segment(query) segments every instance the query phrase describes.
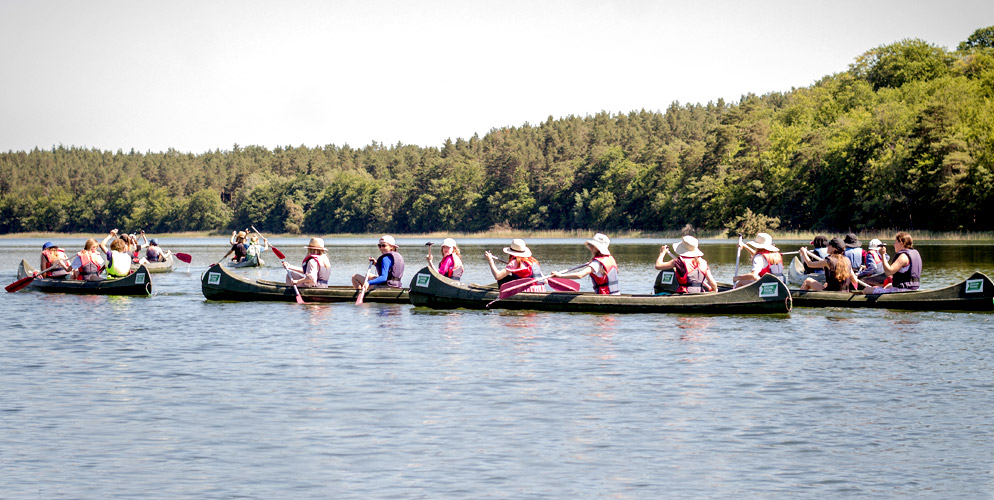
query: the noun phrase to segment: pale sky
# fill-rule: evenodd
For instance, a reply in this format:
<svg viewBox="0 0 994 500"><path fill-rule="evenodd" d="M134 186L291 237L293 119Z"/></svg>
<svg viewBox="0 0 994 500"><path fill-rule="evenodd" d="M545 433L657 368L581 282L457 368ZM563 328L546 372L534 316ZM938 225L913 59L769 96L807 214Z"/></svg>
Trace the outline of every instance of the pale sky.
<svg viewBox="0 0 994 500"><path fill-rule="evenodd" d="M873 47L915 37L952 50L977 29L994 25L994 0L898 1L504 1L175 1L86 1L0 0L0 151L44 149L59 145L115 150L204 152L238 145L283 146L366 145L372 142L441 146L447 138L481 136L494 128L540 123L549 117L666 109L672 102L701 103L808 86L822 77L846 70L854 58Z"/></svg>

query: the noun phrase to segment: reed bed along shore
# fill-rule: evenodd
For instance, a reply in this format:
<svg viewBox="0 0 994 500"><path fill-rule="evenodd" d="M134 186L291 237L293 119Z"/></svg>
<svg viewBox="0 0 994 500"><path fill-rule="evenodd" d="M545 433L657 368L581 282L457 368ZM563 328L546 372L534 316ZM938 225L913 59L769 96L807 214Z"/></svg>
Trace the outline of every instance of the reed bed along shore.
<svg viewBox="0 0 994 500"><path fill-rule="evenodd" d="M669 240L678 239L686 233L679 230L649 232L629 230L618 231L578 230L522 230L502 228L479 232L390 233L395 237L419 239L468 238L524 238L565 239L588 238L597 232L604 232L613 239L652 239ZM874 237L889 243L898 231L908 231L917 242L928 241L994 242L994 232L932 231L897 229L863 230L855 234L865 243ZM817 235L844 237L844 233L826 230L769 230L775 240L811 240ZM0 239L29 238L90 238L102 239L107 234L34 232L2 234ZM171 238L230 238L230 232L203 232L147 233L147 237ZM703 240L735 239L722 230L700 230L687 233ZM358 234L348 233L317 235L327 239L378 239L383 233ZM298 238L314 236L309 234L263 233L267 238ZM756 235L743 235L748 239Z"/></svg>

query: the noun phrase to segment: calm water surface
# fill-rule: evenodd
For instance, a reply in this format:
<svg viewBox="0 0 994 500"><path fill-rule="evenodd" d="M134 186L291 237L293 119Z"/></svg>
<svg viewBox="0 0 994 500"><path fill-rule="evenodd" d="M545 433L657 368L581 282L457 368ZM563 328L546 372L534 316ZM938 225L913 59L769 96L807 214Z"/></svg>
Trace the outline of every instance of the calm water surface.
<svg viewBox="0 0 994 500"><path fill-rule="evenodd" d="M164 239L162 246L194 255L194 263L152 278L155 296L144 298L49 295L25 291L4 295L0 307L0 499L217 498L774 498L990 498L994 492L994 314L974 313L824 310L795 309L789 317L573 314L530 312L435 311L404 305L381 305L207 302L200 293L200 273L227 251L225 239ZM927 288L960 281L975 269L994 274L992 245L934 244L919 246L926 260ZM621 240L613 244L626 291L650 291L659 241ZM334 282L345 283L375 253L374 240L333 241ZM581 239L529 241L546 270L569 268L587 259ZM0 240L0 269L9 284L22 257L35 266L42 239ZM481 251L499 251L505 240L465 240L462 251L468 267L464 281L491 282ZM720 281L728 281L735 264L734 243L713 240L702 245ZM424 241L400 240L410 276L423 264ZM282 278L278 260L267 252L268 268L236 271L250 277ZM303 257L306 238L273 241L296 263ZM83 245L80 238L56 241L72 250Z"/></svg>

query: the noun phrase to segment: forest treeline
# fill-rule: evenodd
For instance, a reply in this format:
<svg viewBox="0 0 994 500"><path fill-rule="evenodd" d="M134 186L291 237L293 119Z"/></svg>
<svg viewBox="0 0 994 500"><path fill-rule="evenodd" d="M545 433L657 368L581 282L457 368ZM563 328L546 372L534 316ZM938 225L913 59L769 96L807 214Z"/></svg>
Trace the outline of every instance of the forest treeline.
<svg viewBox="0 0 994 500"><path fill-rule="evenodd" d="M221 230L254 225L262 231L315 234L486 230L494 227L527 229L672 230L690 225L704 230L746 225L797 229L856 230L879 228L994 230L994 196L994 27L977 30L953 52L916 38L876 47L857 57L846 71L825 77L808 88L742 97L738 103L674 104L664 111L573 116L493 130L483 136L446 141L441 148L373 143L367 146L279 147L238 146L206 153L108 151L64 146L0 154L0 231L103 232L113 227L150 232Z"/></svg>

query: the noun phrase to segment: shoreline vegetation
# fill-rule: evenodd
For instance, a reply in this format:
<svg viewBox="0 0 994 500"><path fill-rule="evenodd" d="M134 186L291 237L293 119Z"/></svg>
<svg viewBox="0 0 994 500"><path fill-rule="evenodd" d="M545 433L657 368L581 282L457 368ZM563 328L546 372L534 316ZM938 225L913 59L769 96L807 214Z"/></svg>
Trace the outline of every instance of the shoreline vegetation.
<svg viewBox="0 0 994 500"><path fill-rule="evenodd" d="M442 239L449 237L457 239L494 239L498 238L551 239L587 239L596 233L605 231L591 230L523 230L502 229L476 232L457 232L389 233L397 239L435 239L439 245ZM890 243L898 231L905 231L911 234L915 242L941 241L986 242L994 243L994 231L978 232L950 231L924 231L900 229L868 230L854 233L865 243L874 238ZM605 232L612 240L641 239L678 240L686 233L679 231L629 231ZM338 233L311 235L288 233L264 234L267 239L308 238L315 235L327 239L378 239L383 233ZM0 234L0 239L39 238L101 238L107 234L86 233L37 232ZM843 236L839 232L828 231L786 231L768 230L775 241L812 240L816 235ZM186 231L180 232L147 234L149 238L221 238L227 240L230 236L230 231L226 233L206 231ZM735 241L723 230L687 232L700 240L724 240ZM746 241L754 238L755 234L743 234Z"/></svg>
<svg viewBox="0 0 994 500"><path fill-rule="evenodd" d="M917 240L946 239L965 241L991 238L994 212L994 28L979 28L953 51L915 38L875 47L857 56L847 70L831 74L806 87L701 104L672 103L667 109L550 117L541 123L495 128L484 135L445 140L441 147L392 144L263 147L250 145L201 153L112 151L60 145L42 150L0 152L0 234L100 233L115 227L127 232L142 228L149 234L216 234L253 225L266 234L376 235L380 234L481 237L589 237L591 227L617 238L694 234L701 238L768 232L781 239L805 239L820 227L825 234L857 233L890 241L894 233L875 228L907 228Z"/></svg>

